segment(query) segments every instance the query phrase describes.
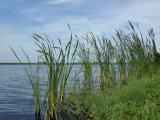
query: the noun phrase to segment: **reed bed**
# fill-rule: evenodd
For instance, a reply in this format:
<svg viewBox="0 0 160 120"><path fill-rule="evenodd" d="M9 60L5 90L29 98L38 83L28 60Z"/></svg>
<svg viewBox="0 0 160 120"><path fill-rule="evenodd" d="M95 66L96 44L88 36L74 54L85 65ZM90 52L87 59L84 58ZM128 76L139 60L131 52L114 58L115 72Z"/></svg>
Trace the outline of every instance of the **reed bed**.
<svg viewBox="0 0 160 120"><path fill-rule="evenodd" d="M84 75L84 79L83 81L84 87L83 85L84 92L88 92L91 93L93 86L93 77L92 72L93 74L92 66L91 61L92 63L92 53L90 49L87 42L86 44L84 43L79 43L78 48L77 54L80 60L81 60L82 66L82 71ZM87 45L88 47L86 47Z"/></svg>
<svg viewBox="0 0 160 120"><path fill-rule="evenodd" d="M94 85L93 64L96 64L99 69L100 73L99 78L99 90L97 91L106 95L110 94L110 91L114 91L119 84L123 88L124 85L128 85L130 79L135 78L141 79L148 74L151 76L158 72L159 67L160 63L160 55L157 50L155 42L155 35L153 29L148 30L148 34L146 37L142 34L138 25L134 25L129 21L129 33L124 31L120 29L116 30L116 34L112 36L112 39L109 39L104 36L101 37L97 36L90 32L83 36L83 43L79 37L73 37L71 32L70 39L65 47L60 40L57 46L54 41L50 41L46 35L43 37L37 34L33 34L34 42L38 48L37 52L38 54L38 62L46 65L48 73L47 86L44 102L42 102L41 89L38 72L41 64L37 64L37 68L36 75L32 73L30 69L26 71L32 87L33 91L33 97L35 101L35 115L37 120L41 120L42 114L44 114L44 120L58 120L63 116L59 116L58 112L64 112L64 114L70 116L75 117L75 119L94 119L95 114L99 112L97 110L92 117L92 113L89 112L97 109L94 103L91 108L86 105L86 107L82 105L85 108L81 108L81 105L76 104L73 98L78 95L82 96L88 103L86 96L94 94L92 91L94 89ZM69 95L69 97L65 96L66 88L67 84L70 75L74 76L71 72L75 62L75 58L82 65L83 79L83 92L78 90L73 95ZM24 50L22 50L28 61L28 63L31 63L28 56ZM11 48L14 54L21 63L23 63L19 58L15 51ZM41 107L45 105L45 109L42 113ZM75 80L77 80L77 77L78 72L75 76Z"/></svg>

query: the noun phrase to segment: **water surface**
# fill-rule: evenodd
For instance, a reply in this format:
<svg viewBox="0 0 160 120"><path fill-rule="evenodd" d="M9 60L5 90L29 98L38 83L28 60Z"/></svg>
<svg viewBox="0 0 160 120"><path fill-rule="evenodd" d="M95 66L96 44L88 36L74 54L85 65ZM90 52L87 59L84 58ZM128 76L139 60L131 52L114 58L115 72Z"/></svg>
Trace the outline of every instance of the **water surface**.
<svg viewBox="0 0 160 120"><path fill-rule="evenodd" d="M27 65L0 65L0 120L34 120L34 109L31 85L30 84L25 70L26 70ZM75 74L78 73L78 75L76 78L80 84L82 84L83 74L83 70L81 69L81 65L74 65L70 75L67 89L69 90L69 89L75 81ZM47 73L46 66L43 66L39 73L40 81L41 81L42 97L45 93L47 81ZM98 79L99 75L99 68L96 66L94 66L93 69L93 75L95 80ZM36 66L34 65L31 66L34 74L35 69L36 71ZM97 86L97 82L96 80L94 85Z"/></svg>

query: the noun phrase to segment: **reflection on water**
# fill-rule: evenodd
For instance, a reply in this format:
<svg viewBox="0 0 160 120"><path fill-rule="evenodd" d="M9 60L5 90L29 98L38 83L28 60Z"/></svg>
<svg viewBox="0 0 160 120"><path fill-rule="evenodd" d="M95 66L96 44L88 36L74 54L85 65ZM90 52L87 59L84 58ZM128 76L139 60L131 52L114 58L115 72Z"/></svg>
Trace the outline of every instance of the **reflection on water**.
<svg viewBox="0 0 160 120"><path fill-rule="evenodd" d="M0 120L33 120L34 118L34 109L32 97L32 90L27 77L25 73L26 73L25 70L27 66L23 65L0 65ZM44 66L42 70L40 72L41 87L43 92L42 94L45 93L45 89L47 77L46 67ZM81 66L76 66L73 70L71 75L72 75L78 71L79 71L80 67ZM70 76L70 80L74 78ZM36 66L33 66L33 72L35 67Z"/></svg>
<svg viewBox="0 0 160 120"><path fill-rule="evenodd" d="M32 90L27 77L25 73L25 68L28 66L22 65L0 65L0 120L34 120L34 107L32 97ZM80 79L79 82L82 83L83 75L83 73L80 68L82 67L79 65L74 65L69 78L69 82L68 85L71 85L75 79L75 74L78 73L78 74L77 78ZM47 71L45 66L43 66L40 72L41 87L42 91L42 97L45 92L46 87L45 89L47 78ZM93 69L93 75L94 79L97 79L99 75L100 71L98 67L94 66ZM33 71L35 67L33 64ZM118 73L117 75L117 80L118 78ZM70 86L68 86L69 89ZM97 82L95 85L96 86Z"/></svg>
<svg viewBox="0 0 160 120"><path fill-rule="evenodd" d="M34 119L34 108L32 104L32 92L26 76L25 75L24 67L19 65L0 65L0 119L7 120L22 120Z"/></svg>

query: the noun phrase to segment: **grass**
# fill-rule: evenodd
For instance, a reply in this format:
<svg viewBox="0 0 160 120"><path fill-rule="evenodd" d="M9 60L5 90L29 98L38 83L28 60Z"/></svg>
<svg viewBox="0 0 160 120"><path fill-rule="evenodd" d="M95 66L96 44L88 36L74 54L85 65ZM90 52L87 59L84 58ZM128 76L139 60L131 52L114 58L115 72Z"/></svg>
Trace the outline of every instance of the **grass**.
<svg viewBox="0 0 160 120"><path fill-rule="evenodd" d="M106 93L98 92L90 95L78 96L73 96L73 101L71 100L77 106L78 106L75 111L77 110L77 114L80 113L83 119L107 120L117 119L119 120L124 119L122 120L135 119L140 119L144 120L149 119L157 119L160 117L160 113L159 109L160 105L159 98L160 100L160 92L159 90L160 86L160 82L159 80L160 76L158 71L157 75L156 73L153 78L151 78L144 76L142 78L136 79L135 77L129 80L127 86L124 86L120 88L118 87L115 88ZM78 112L80 108L81 112Z"/></svg>

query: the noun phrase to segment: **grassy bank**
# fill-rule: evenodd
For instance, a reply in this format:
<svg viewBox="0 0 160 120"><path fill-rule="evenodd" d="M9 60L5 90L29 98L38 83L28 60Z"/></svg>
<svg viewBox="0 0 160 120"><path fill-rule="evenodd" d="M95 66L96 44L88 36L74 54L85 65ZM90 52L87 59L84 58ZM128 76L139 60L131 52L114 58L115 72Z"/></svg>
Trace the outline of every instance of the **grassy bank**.
<svg viewBox="0 0 160 120"><path fill-rule="evenodd" d="M116 87L109 90L109 92L96 92L91 94L78 96L74 94L69 101L74 105L75 113L79 116L81 120L85 119L96 120L159 120L160 118L160 72L158 72L152 76L146 75L140 78L137 78L133 77L129 79L128 84L122 87Z"/></svg>

